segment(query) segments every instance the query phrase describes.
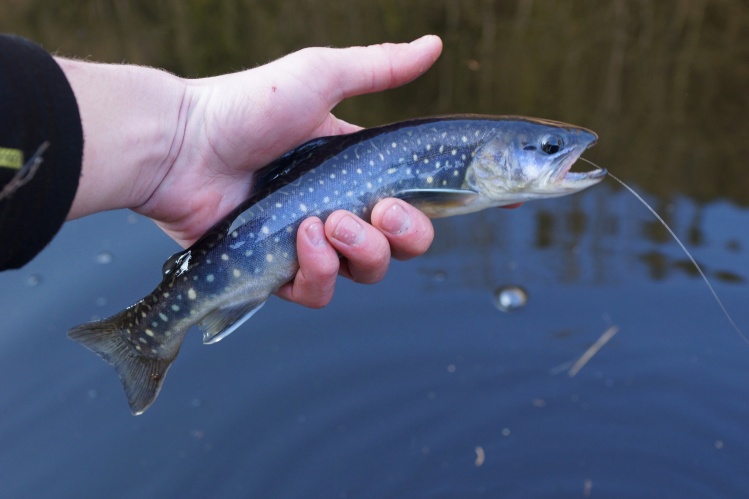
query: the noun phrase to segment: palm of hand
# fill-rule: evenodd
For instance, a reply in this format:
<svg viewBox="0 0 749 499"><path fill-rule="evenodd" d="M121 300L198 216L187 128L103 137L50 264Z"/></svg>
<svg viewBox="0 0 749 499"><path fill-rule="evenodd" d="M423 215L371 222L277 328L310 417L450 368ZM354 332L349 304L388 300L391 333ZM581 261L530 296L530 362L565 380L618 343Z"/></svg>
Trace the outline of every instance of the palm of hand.
<svg viewBox="0 0 749 499"><path fill-rule="evenodd" d="M195 241L221 217L247 197L251 185L252 173L295 146L315 137L353 132L359 128L334 117L330 110L346 97L391 88L411 80L430 66L438 52L419 50L413 45L387 45L341 49L307 48L268 64L249 71L200 80L186 81L182 108L184 132L175 161L149 199L137 211L156 220L164 231L185 247Z"/></svg>

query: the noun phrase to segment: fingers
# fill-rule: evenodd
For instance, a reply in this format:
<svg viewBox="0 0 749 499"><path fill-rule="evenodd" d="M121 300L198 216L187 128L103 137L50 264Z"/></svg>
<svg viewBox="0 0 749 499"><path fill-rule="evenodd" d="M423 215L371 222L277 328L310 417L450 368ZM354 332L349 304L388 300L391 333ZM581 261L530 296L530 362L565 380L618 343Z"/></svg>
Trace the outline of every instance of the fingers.
<svg viewBox="0 0 749 499"><path fill-rule="evenodd" d="M372 211L372 225L347 211L339 210L329 216L324 226L316 216L306 220L300 226L297 236L297 248L299 269L293 281L281 287L276 293L279 297L313 308L319 308L328 304L332 298L337 275L342 275L356 282L369 284L379 282L387 272L391 257L398 259L408 259L422 254L429 248L434 236L432 223L423 213L401 200L390 198L378 203Z"/></svg>
<svg viewBox="0 0 749 499"><path fill-rule="evenodd" d="M386 273L389 266L390 256L390 246L387 238L378 230L358 217L348 212L340 210L333 213L329 216L325 224L326 237L331 244L345 259L341 263L340 274L360 283L374 283L380 281Z"/></svg>
<svg viewBox="0 0 749 499"><path fill-rule="evenodd" d="M433 65L441 53L442 45L440 38L434 35L427 35L410 43L392 44L388 43L363 47L352 47L339 49L321 48L304 49L288 56L286 61L293 72L313 73L317 77L306 80L308 85L317 86L315 93L329 100L328 105L330 109L347 97L380 91L406 84L422 74Z"/></svg>
<svg viewBox="0 0 749 499"><path fill-rule="evenodd" d="M319 308L328 304L332 298L339 267L339 257L335 250L326 239L323 225L319 218L314 217L306 220L300 225L297 235L297 249L299 264L299 269L293 281L279 288L275 293L282 298L312 308Z"/></svg>
<svg viewBox="0 0 749 499"><path fill-rule="evenodd" d="M393 258L404 260L419 256L426 252L434 239L434 230L430 219L420 211L402 200L391 198L380 201L374 208L371 215L371 222L388 240Z"/></svg>
<svg viewBox="0 0 749 499"><path fill-rule="evenodd" d="M422 74L433 65L441 53L442 45L440 38L434 35L427 35L407 44L383 44L364 47L353 47L341 50L335 57L337 74L333 80L340 90L339 101L356 95L381 91L399 86L409 82Z"/></svg>

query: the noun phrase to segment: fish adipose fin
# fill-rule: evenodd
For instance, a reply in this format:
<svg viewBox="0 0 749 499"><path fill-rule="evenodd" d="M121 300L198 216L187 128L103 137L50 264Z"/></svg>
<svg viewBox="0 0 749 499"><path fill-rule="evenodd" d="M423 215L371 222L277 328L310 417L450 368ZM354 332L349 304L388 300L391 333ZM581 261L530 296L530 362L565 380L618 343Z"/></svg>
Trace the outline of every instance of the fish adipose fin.
<svg viewBox="0 0 749 499"><path fill-rule="evenodd" d="M394 196L407 202L420 210L430 217L435 217L444 216L453 208L469 205L478 197L479 193L473 190L467 189L423 189L419 188L399 191Z"/></svg>
<svg viewBox="0 0 749 499"><path fill-rule="evenodd" d="M236 304L215 309L210 312L200 321L199 326L203 332L203 344L210 344L216 343L233 332L260 309L265 304L265 300L259 302L253 301Z"/></svg>
<svg viewBox="0 0 749 499"><path fill-rule="evenodd" d="M175 358L163 359L147 357L137 350L128 342L124 339L118 314L108 319L81 325L71 329L68 333L69 338L78 342L104 359L116 370L125 390L131 410L134 415L140 415L154 402L161 388L168 369Z"/></svg>

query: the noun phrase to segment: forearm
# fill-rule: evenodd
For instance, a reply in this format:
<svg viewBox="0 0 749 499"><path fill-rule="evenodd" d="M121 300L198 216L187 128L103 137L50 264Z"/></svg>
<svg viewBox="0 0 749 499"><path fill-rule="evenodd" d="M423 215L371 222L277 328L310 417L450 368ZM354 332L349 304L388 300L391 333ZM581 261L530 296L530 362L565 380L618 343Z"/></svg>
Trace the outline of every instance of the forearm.
<svg viewBox="0 0 749 499"><path fill-rule="evenodd" d="M185 86L181 79L163 71L139 66L101 64L56 58L75 94L82 122L84 141L83 165L79 186L67 219L73 219L100 211L119 208L134 208L146 202L172 165L182 142L186 117L181 113Z"/></svg>

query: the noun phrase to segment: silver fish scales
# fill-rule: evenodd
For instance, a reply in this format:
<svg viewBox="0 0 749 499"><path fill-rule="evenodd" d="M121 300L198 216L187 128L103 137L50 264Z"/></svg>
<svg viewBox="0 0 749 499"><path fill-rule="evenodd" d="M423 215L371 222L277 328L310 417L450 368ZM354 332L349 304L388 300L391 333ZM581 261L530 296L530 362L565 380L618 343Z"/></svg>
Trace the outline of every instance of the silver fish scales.
<svg viewBox="0 0 749 499"><path fill-rule="evenodd" d="M164 265L162 281L151 294L110 318L74 327L67 335L96 353L114 367L122 382L133 414L141 414L153 403L189 329L197 323L203 331L203 342L210 345L227 336L262 307L272 292L293 278L297 270L296 231L303 220L312 215L324 219L335 210L346 209L368 221L371 209L380 200L392 196L406 200L431 217L459 215L493 207L574 193L600 182L607 173L602 169L579 173L569 171L581 153L596 143L596 133L584 128L547 120L510 116L460 115L410 120L345 135L315 139L292 150L255 174L251 197L227 215L191 247L170 257Z"/></svg>

